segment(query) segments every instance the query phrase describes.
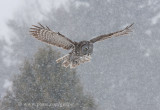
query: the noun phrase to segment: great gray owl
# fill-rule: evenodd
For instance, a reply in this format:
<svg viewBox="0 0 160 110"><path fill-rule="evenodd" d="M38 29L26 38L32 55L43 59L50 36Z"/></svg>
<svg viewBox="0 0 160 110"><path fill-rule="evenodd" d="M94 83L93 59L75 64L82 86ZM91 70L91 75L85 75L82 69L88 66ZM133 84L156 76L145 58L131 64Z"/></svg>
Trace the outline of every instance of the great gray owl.
<svg viewBox="0 0 160 110"><path fill-rule="evenodd" d="M101 35L92 39L89 41L85 41L75 42L66 37L58 32L59 33L54 32L47 27L47 26L45 27L39 23L39 26L31 25L34 27L29 29L31 29L30 33L31 31L32 36L33 36L39 40L40 40L47 43L60 47L67 50L72 49L72 51L68 54L56 60L57 64L58 63L62 61L63 61L62 65L65 67L75 68L76 67L80 64L85 62L90 61L91 57L91 55L93 52L93 43L104 40L108 38L115 37L127 34L130 32L132 32L131 28L133 24L132 24L128 26L122 30L115 32L109 34Z"/></svg>

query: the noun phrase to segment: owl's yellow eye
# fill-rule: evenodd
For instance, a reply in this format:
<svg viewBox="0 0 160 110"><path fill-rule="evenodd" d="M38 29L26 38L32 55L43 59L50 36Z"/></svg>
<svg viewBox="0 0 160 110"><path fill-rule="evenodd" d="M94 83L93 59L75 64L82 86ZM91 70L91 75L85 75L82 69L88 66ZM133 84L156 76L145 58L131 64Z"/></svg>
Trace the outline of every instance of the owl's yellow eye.
<svg viewBox="0 0 160 110"><path fill-rule="evenodd" d="M85 50L88 50L88 48L85 48Z"/></svg>

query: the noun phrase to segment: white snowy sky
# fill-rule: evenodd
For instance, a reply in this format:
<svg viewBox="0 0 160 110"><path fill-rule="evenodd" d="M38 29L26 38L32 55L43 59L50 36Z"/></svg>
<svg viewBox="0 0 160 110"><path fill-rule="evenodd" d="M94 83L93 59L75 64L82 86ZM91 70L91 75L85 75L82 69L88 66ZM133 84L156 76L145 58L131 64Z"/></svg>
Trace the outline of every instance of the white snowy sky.
<svg viewBox="0 0 160 110"><path fill-rule="evenodd" d="M7 43L10 43L10 38L8 33L10 33L6 24L9 19L13 19L12 18L18 10L22 10L26 3L28 3L28 1L26 0L3 0L2 2L1 0L0 7L0 22L1 20L0 25L0 31L1 29L0 36L0 40L5 39L6 42L7 40ZM42 9L46 10L44 11L49 11L51 7L51 4L48 3L50 3L49 1L51 0L39 0L40 4L42 4ZM70 0L52 0L53 3L54 1L54 8L58 8L60 5L64 5ZM29 2L31 3L31 4L35 2L35 0Z"/></svg>
<svg viewBox="0 0 160 110"><path fill-rule="evenodd" d="M15 1L11 0L3 0L2 2L1 0L0 7L0 15L1 13L0 18L0 22L1 20L0 24L0 28L1 32L0 35L0 39L2 39L7 36L8 30L6 24L7 21L12 18L12 17L16 11L17 10L21 8L23 3L25 2L22 0L13 0ZM6 38L5 38L6 40L8 39Z"/></svg>

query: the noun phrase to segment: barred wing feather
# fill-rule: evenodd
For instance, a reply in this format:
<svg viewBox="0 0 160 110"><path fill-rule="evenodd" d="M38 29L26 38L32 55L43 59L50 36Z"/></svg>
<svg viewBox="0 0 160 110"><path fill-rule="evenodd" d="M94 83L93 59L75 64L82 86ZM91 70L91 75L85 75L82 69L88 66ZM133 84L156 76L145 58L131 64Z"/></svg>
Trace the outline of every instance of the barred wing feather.
<svg viewBox="0 0 160 110"><path fill-rule="evenodd" d="M74 47L74 42L58 32L59 33L54 32L47 27L47 26L45 27L40 24L39 24L40 26L31 25L34 27L29 29L31 29L31 31L30 31L33 37L37 38L37 39L47 43L50 44L60 47L64 48L62 49L66 49L68 50Z"/></svg>
<svg viewBox="0 0 160 110"><path fill-rule="evenodd" d="M94 43L98 41L100 41L113 37L117 37L123 35L130 34L128 33L132 32L131 26L132 28L133 24L130 25L125 28L125 29L115 32L109 34L101 35L97 37L90 40L90 42Z"/></svg>

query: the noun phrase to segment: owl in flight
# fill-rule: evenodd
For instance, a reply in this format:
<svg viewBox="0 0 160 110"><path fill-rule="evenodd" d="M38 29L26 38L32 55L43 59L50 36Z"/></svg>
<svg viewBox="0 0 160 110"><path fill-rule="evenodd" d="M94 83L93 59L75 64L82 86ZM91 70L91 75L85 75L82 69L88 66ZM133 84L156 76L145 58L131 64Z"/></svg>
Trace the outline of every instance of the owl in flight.
<svg viewBox="0 0 160 110"><path fill-rule="evenodd" d="M33 37L37 38L37 39L47 43L50 44L60 47L64 49L68 50L72 49L72 51L68 54L56 60L57 64L58 63L63 61L62 66L67 67L74 68L81 64L82 63L87 62L91 60L91 55L93 52L93 44L96 42L100 41L113 37L115 37L128 34L130 32L132 32L131 27L134 25L132 24L128 26L122 30L108 34L101 35L92 39L89 41L85 41L76 42L71 40L60 33L59 32L57 33L49 29L47 26L45 27L39 23L39 26L33 25L31 26L33 26L30 31Z"/></svg>

